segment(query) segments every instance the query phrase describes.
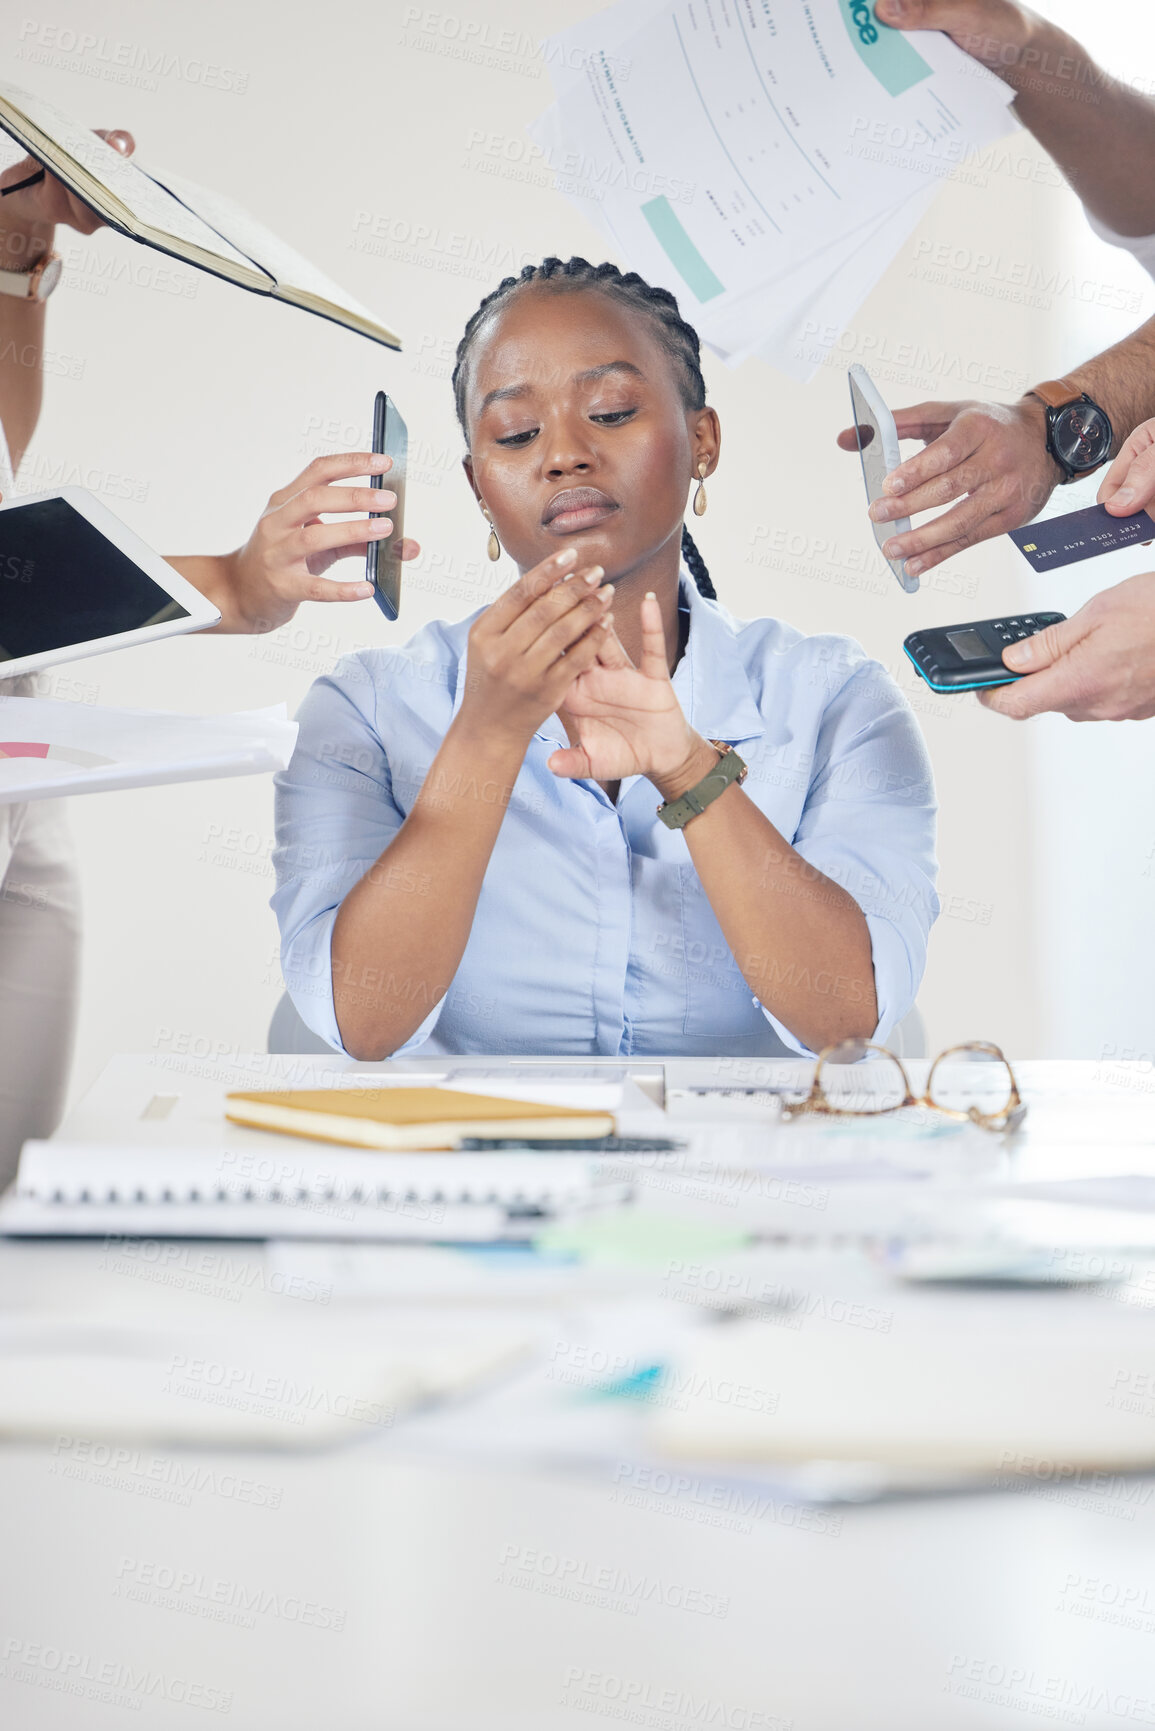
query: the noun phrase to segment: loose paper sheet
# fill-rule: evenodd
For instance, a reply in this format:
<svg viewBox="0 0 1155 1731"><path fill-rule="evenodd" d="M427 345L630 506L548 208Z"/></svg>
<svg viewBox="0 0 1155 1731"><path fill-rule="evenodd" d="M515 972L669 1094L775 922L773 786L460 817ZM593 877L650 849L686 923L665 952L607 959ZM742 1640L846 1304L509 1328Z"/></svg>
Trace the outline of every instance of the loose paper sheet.
<svg viewBox="0 0 1155 1731"><path fill-rule="evenodd" d="M799 329L820 294L824 325L840 326L860 303L928 205L936 187L967 155L1011 130L1011 89L937 33L889 31L846 0L764 0L757 8L730 0L624 0L550 42L558 101L530 130L555 171L560 189L611 238L634 269L673 291L704 339L731 363L755 351L796 376L808 376L832 342L811 331L813 361L799 353Z"/></svg>
<svg viewBox="0 0 1155 1731"><path fill-rule="evenodd" d="M221 716L196 716L159 711L118 709L24 697L0 697L0 805L107 790L274 771L286 767L296 740L297 724L288 720L285 705Z"/></svg>

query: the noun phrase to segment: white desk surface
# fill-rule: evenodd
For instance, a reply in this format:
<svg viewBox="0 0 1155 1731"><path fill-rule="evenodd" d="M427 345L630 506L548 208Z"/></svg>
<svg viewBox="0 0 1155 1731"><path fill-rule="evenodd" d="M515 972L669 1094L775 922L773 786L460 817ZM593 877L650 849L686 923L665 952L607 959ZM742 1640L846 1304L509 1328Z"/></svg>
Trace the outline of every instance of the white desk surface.
<svg viewBox="0 0 1155 1731"><path fill-rule="evenodd" d="M1106 1477L1065 1488L1044 1477L1014 1493L914 1498L831 1511L737 1492L719 1505L701 1485L638 1492L592 1477L411 1458L370 1441L319 1454L91 1447L82 1438L0 1449L5 1542L0 1584L0 1712L14 1731L196 1726L217 1718L245 1731L560 1731L605 1720L662 1730L949 1731L1056 1723L1100 1731L1155 1721L1155 1479ZM1155 1170L1155 1077L1148 1066L1023 1064L1021 1079L1032 1098L1031 1174ZM141 1123L142 1140L203 1135L204 1088L307 1080L331 1060L233 1058L210 1058L196 1077L191 1058L118 1061L60 1131L70 1139L122 1133L153 1095L182 1094L187 1105ZM0 1246L0 1315L85 1315L126 1288L99 1244L7 1243ZM136 1280L139 1302L199 1320L237 1314L244 1303ZM168 1571L205 1578L197 1592L165 1592ZM261 1247L231 1246L232 1263L260 1266Z"/></svg>

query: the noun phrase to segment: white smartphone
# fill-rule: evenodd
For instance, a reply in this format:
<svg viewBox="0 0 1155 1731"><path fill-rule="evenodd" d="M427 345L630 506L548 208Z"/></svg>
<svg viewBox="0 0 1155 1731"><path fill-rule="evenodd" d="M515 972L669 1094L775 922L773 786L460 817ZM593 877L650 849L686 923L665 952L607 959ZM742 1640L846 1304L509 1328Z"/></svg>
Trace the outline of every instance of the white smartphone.
<svg viewBox="0 0 1155 1731"><path fill-rule="evenodd" d="M67 488L0 506L0 679L61 663L218 624L220 611L83 488Z"/></svg>
<svg viewBox="0 0 1155 1731"><path fill-rule="evenodd" d="M870 503L883 496L883 480L901 461L899 441L893 416L865 368L856 362L850 367L848 375L854 422L858 435L858 445L867 496ZM909 532L912 525L908 516L883 523L871 523L878 547L893 536ZM904 560L886 559L887 563L904 590L912 594L919 590L919 577L908 574Z"/></svg>

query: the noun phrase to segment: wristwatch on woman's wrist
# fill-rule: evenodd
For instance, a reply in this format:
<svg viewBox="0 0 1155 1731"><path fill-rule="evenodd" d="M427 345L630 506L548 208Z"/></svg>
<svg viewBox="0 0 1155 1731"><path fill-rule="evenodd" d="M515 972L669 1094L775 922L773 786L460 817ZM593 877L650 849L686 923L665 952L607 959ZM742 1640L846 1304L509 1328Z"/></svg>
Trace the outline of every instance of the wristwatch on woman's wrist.
<svg viewBox="0 0 1155 1731"><path fill-rule="evenodd" d="M1106 412L1076 384L1064 379L1035 385L1027 394L1041 400L1046 410L1046 448L1063 471L1064 485L1101 466L1110 456L1114 432Z"/></svg>
<svg viewBox="0 0 1155 1731"><path fill-rule="evenodd" d="M31 301L45 301L59 283L62 268L61 255L53 250L41 256L30 269L18 271L0 270L0 293Z"/></svg>
<svg viewBox="0 0 1155 1731"><path fill-rule="evenodd" d="M748 766L728 742L712 739L708 743L719 753L719 761L716 767L678 798L664 803L657 808L657 814L664 824L671 829L681 829L694 817L699 815L732 784L740 785L747 778Z"/></svg>

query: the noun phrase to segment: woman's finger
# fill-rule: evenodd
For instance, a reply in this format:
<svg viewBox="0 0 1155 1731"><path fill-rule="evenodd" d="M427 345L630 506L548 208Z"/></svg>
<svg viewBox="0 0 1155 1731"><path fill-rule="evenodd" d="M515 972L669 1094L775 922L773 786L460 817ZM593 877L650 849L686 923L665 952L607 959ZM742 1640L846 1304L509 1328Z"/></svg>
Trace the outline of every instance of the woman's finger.
<svg viewBox="0 0 1155 1731"><path fill-rule="evenodd" d="M614 592L611 584L595 589L586 588L580 578L560 587L566 592L559 599L566 604L563 611L537 618L535 609L507 633L504 640L513 655L522 655L530 668L542 672L551 667L560 656L568 654L574 645L594 626L601 623L612 601ZM520 646L518 640L523 634L523 625L526 632L532 629L534 634ZM584 592L570 595L580 587Z"/></svg>
<svg viewBox="0 0 1155 1731"><path fill-rule="evenodd" d="M547 671L543 680L543 693L553 708L559 707L565 694L572 690L576 680L596 664L599 650L610 625L608 620L599 620L588 628L586 632L563 656L558 658Z"/></svg>
<svg viewBox="0 0 1155 1731"><path fill-rule="evenodd" d="M644 677L669 681L669 665L660 607L655 592L647 592L643 598L640 612L642 645L639 669Z"/></svg>
<svg viewBox="0 0 1155 1731"><path fill-rule="evenodd" d="M587 752L580 745L557 749L547 760L547 766L555 776L560 778L579 779L590 778L591 766Z"/></svg>
<svg viewBox="0 0 1155 1731"><path fill-rule="evenodd" d="M599 664L608 669L634 669L634 664L622 645L613 626L613 617L611 613L605 622L610 628L603 635L597 658Z"/></svg>
<svg viewBox="0 0 1155 1731"><path fill-rule="evenodd" d="M487 627L497 632L504 632L541 596L562 582L567 573L572 571L577 564L578 550L568 546L525 573L494 601L484 617Z"/></svg>
<svg viewBox="0 0 1155 1731"><path fill-rule="evenodd" d="M612 598L612 586L603 584L604 573L600 566L593 566L585 570L580 569L533 601L505 632L504 641L513 653L529 653L539 639L549 634L554 626L586 608L591 619L602 617L604 604ZM594 605L601 597L601 605Z"/></svg>

